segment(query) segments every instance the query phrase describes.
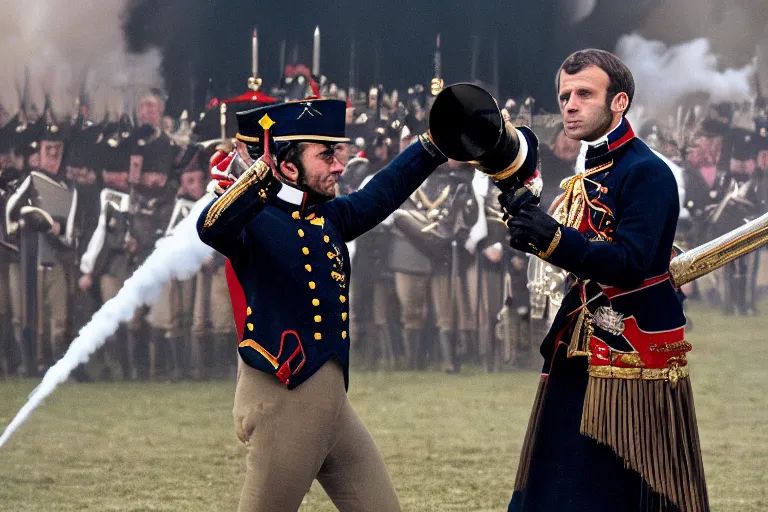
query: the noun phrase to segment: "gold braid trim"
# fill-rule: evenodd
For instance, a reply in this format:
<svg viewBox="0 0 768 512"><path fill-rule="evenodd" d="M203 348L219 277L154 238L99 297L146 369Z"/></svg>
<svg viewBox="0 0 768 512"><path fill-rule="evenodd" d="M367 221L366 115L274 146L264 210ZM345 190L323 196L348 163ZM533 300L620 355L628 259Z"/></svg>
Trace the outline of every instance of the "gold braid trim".
<svg viewBox="0 0 768 512"><path fill-rule="evenodd" d="M517 137L518 143L518 150L514 159L509 166L502 170L493 173L486 169L480 169L490 176L495 181L501 181L514 175L524 164L529 152L528 144L526 139L520 132L516 132L514 137ZM511 136L510 131L517 131L509 122L506 122L504 128L507 134Z"/></svg>
<svg viewBox="0 0 768 512"><path fill-rule="evenodd" d="M676 342L664 345L658 346L656 349L657 352L688 352L692 350L692 345L688 342L683 340L683 341Z"/></svg>
<svg viewBox="0 0 768 512"><path fill-rule="evenodd" d="M249 347L255 350L260 354L276 369L277 369L279 365L277 359L262 346L253 340L251 339L246 339L239 344L239 347Z"/></svg>
<svg viewBox="0 0 768 512"><path fill-rule="evenodd" d="M242 196L251 186L264 179L271 170L268 164L262 160L257 160L250 168L246 170L236 182L221 196L211 205L208 211L201 231L204 232L214 224L232 203Z"/></svg>
<svg viewBox="0 0 768 512"><path fill-rule="evenodd" d="M501 181L510 177L514 175L521 167L522 163L519 163L515 160L512 164L503 170L494 174L489 174L490 178L496 181Z"/></svg>
<svg viewBox="0 0 768 512"><path fill-rule="evenodd" d="M589 349L589 342L594 331L592 323L593 314L584 306L578 315L569 344L567 355L570 359L570 357L582 356L591 357L591 353Z"/></svg>
<svg viewBox="0 0 768 512"><path fill-rule="evenodd" d="M689 376L689 371L687 366L673 366L669 368L629 368L606 366L590 366L588 372L590 377L601 378L626 379L633 380L660 380L676 382Z"/></svg>
<svg viewBox="0 0 768 512"><path fill-rule="evenodd" d="M556 232L548 248L544 252L539 252L538 257L542 259L548 259L556 249L560 241L562 236L561 229L558 227Z"/></svg>
<svg viewBox="0 0 768 512"><path fill-rule="evenodd" d="M248 136L241 134L238 131L235 136L236 139L240 140L245 142L258 143L260 142L260 138L256 137Z"/></svg>

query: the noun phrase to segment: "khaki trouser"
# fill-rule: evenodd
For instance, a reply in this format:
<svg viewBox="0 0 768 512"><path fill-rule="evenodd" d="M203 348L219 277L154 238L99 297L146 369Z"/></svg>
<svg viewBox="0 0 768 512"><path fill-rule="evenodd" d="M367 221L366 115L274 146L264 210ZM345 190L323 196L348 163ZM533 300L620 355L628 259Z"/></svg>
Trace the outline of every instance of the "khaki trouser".
<svg viewBox="0 0 768 512"><path fill-rule="evenodd" d="M420 330L424 328L428 312L428 299L429 281L430 277L425 275L419 275L395 272L395 286L396 292L401 308L401 322L404 329L411 330Z"/></svg>
<svg viewBox="0 0 768 512"><path fill-rule="evenodd" d="M101 276L99 283L101 294L103 304L104 303L116 296L122 287L125 281L125 279L108 274L105 274ZM142 320L147 314L147 310L146 306L141 306L136 312L133 318L126 323L129 330L136 330L140 329Z"/></svg>
<svg viewBox="0 0 768 512"><path fill-rule="evenodd" d="M350 324L363 323L372 323L376 326L383 326L387 324L389 320L389 312L391 308L389 301L392 287L392 278L383 278L359 284L365 278L361 278L354 281L350 291L350 304L359 304L359 307L353 307L350 313Z"/></svg>
<svg viewBox="0 0 768 512"><path fill-rule="evenodd" d="M116 374L118 366L123 369L128 368L129 363L124 356L125 347L121 345L126 342L122 325L116 334L107 338L102 354L106 365ZM108 274L103 274L99 280L99 286L102 302L105 303L117 295L124 283L124 279ZM137 315L128 323L135 327L139 324Z"/></svg>
<svg viewBox="0 0 768 512"><path fill-rule="evenodd" d="M42 336L47 327L50 333L51 354L55 359L63 355L69 340L66 340L68 317L68 288L66 271L61 264L50 268L38 268L37 279L37 340L36 355L38 364L42 363L45 352L45 341ZM22 322L25 314L24 293L20 264L12 262L9 266L9 285L12 314L12 320L17 341L21 343ZM47 298L48 305L44 308L44 302Z"/></svg>
<svg viewBox="0 0 768 512"><path fill-rule="evenodd" d="M478 345L479 355L487 355L490 348L497 315L503 306L502 293L502 280L501 273L496 270L482 270L479 286L477 280L478 276L477 265L473 263L467 270L467 290L469 323L474 326L479 319L478 336ZM480 312L477 311L478 303L478 290L480 294Z"/></svg>
<svg viewBox="0 0 768 512"><path fill-rule="evenodd" d="M193 309L195 298L195 279L191 278L183 281L172 279L165 284L158 300L151 308L146 321L153 327L165 331L168 338L176 338L185 337L192 322Z"/></svg>
<svg viewBox="0 0 768 512"><path fill-rule="evenodd" d="M405 329L423 329L427 318L428 310L428 295L430 291L436 326L442 332L452 331L456 328L460 330L470 330L474 328L469 306L461 285L462 279L458 279L452 295L450 275L444 274L439 274L427 276L408 274L397 272L395 276L395 285L397 294L401 307L401 323Z"/></svg>
<svg viewBox="0 0 768 512"><path fill-rule="evenodd" d="M195 333L204 333L207 325L213 334L222 334L234 332L235 328L229 292L226 277L225 266L221 265L213 272L206 277L203 270L197 274L195 298L192 321L192 328ZM209 312L205 311L207 305Z"/></svg>
<svg viewBox="0 0 768 512"><path fill-rule="evenodd" d="M3 259L4 255L0 255L0 316L1 322L11 318L11 300L10 296L9 273L10 263Z"/></svg>
<svg viewBox="0 0 768 512"><path fill-rule="evenodd" d="M400 511L399 503L382 458L372 438L348 400L340 365L333 360L326 363L312 377L295 389L289 390L275 377L250 367L239 360L238 375L234 406L234 422L237 436L247 446L246 473L239 508L239 512L293 512L299 508L314 479L319 481L339 511L379 512Z"/></svg>
<svg viewBox="0 0 768 512"><path fill-rule="evenodd" d="M4 364L9 365L4 367L0 368L0 378L3 378L3 372L9 370L12 356L16 351L13 346L14 341L20 343L17 339L15 333L7 331L13 331L12 324L12 316L11 301L9 279L9 262L5 259L5 255L0 253L0 339L0 367Z"/></svg>

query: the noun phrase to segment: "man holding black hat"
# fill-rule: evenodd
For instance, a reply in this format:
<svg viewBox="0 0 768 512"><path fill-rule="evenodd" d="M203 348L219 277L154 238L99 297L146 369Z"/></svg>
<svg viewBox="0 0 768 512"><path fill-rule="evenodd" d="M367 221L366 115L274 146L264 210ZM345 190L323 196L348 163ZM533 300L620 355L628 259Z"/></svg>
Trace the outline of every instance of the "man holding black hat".
<svg viewBox="0 0 768 512"><path fill-rule="evenodd" d="M239 114L240 140L258 152L259 145L266 150L226 192L202 211L197 227L202 240L229 258L242 288L243 309L234 304L240 359L234 411L236 431L248 448L246 479L240 502L241 511L272 511L297 510L316 477L340 510L400 510L399 504L379 451L347 398L349 345L349 258L345 243L368 231L392 213L440 163L445 161L425 134L371 180L363 190L335 199L336 183L344 168L335 155L335 144L348 141L344 134L345 103L337 100L306 100L261 108Z"/></svg>
<svg viewBox="0 0 768 512"><path fill-rule="evenodd" d="M553 219L524 189L506 188L499 199L506 212L511 246L569 272L567 293L541 346L544 365L520 461L509 511L597 511L638 510L702 512L710 510L707 494L687 359L691 346L685 339L685 318L670 271L670 260L680 208L677 185L672 169L636 136L625 116L636 91L631 71L614 54L590 48L568 56L557 73L557 92L567 138L581 141L584 158L576 174L564 184L565 193L557 200ZM537 143L528 129L517 155L529 169L536 165ZM491 175L502 187L515 170Z"/></svg>

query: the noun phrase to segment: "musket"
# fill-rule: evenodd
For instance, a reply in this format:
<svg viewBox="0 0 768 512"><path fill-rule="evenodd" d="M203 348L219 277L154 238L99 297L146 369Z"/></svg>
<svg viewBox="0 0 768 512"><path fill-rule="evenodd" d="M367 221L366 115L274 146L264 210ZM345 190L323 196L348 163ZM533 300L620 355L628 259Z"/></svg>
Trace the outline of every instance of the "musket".
<svg viewBox="0 0 768 512"><path fill-rule="evenodd" d="M671 260L669 269L672 282L675 287L679 287L715 270L738 258L757 250L768 242L768 212L749 222L744 225L702 245L683 253Z"/></svg>
<svg viewBox="0 0 768 512"><path fill-rule="evenodd" d="M472 48L471 52L470 75L470 82L475 84L477 77L477 64L479 48L479 39L476 35L472 37Z"/></svg>
<svg viewBox="0 0 768 512"><path fill-rule="evenodd" d="M196 87L196 83L193 66L193 63L190 59L189 64L189 103L188 108L190 116L194 116L195 99Z"/></svg>
<svg viewBox="0 0 768 512"><path fill-rule="evenodd" d="M754 69L755 68L754 74L755 86L756 90L755 107L758 111L766 107L766 102L761 85L759 73L760 70L759 65L758 57L756 54L755 59Z"/></svg>
<svg viewBox="0 0 768 512"><path fill-rule="evenodd" d="M312 75L317 78L321 77L320 76L320 31L319 26L316 26L313 37L313 45L312 68Z"/></svg>
<svg viewBox="0 0 768 512"><path fill-rule="evenodd" d="M279 52L279 66L278 81L278 85L281 84L283 79L285 75L286 55L286 42L284 38L280 43Z"/></svg>
<svg viewBox="0 0 768 512"><path fill-rule="evenodd" d="M249 90L256 92L261 88L262 80L258 75L259 62L258 55L258 35L257 28L254 27L252 36L251 55L251 76L249 77L247 82Z"/></svg>
<svg viewBox="0 0 768 512"><path fill-rule="evenodd" d="M349 77L348 81L349 83L348 98L352 101L354 101L355 91L356 91L355 72L356 58L355 49L356 51L354 37L352 37L350 45L350 56Z"/></svg>
<svg viewBox="0 0 768 512"><path fill-rule="evenodd" d="M26 122L29 90L30 84L29 86L30 78L28 65L25 69L25 72L23 85L19 86L18 83L16 86L19 103L19 111L23 114Z"/></svg>
<svg viewBox="0 0 768 512"><path fill-rule="evenodd" d="M381 42L377 37L375 46L374 65L374 84L379 84L380 78L380 64Z"/></svg>
<svg viewBox="0 0 768 512"><path fill-rule="evenodd" d="M433 98L437 96L442 90L444 86L444 81L442 77L441 39L440 35L438 32L436 39L436 46L434 54L434 77L431 82L430 86L430 90Z"/></svg>
<svg viewBox="0 0 768 512"><path fill-rule="evenodd" d="M494 37L492 49L492 82L493 92L498 99L500 94L499 73L499 67L498 44L498 38Z"/></svg>
<svg viewBox="0 0 768 512"><path fill-rule="evenodd" d="M251 76L254 78L258 78L258 34L257 29L258 28L254 27L252 37L252 55L251 68L252 72Z"/></svg>
<svg viewBox="0 0 768 512"><path fill-rule="evenodd" d="M36 375L35 358L35 351L38 333L37 327L38 321L37 310L38 298L37 291L39 251L38 242L38 232L30 232L23 224L20 228L19 245L19 252L20 270L24 285L22 293L24 300L23 304L21 352L23 361L29 376Z"/></svg>

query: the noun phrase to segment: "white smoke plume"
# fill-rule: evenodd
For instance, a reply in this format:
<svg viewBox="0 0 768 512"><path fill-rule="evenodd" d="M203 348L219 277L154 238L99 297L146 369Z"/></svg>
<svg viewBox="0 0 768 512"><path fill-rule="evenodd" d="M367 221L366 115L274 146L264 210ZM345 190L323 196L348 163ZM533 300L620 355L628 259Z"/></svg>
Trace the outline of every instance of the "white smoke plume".
<svg viewBox="0 0 768 512"><path fill-rule="evenodd" d="M642 111L643 117L654 118L664 118L672 114L681 99L692 93L699 93L709 97L710 102L730 101L735 102L751 99L754 68L751 64L739 69L728 68L720 71L717 57L711 51L709 41L703 38L697 39L674 46L668 46L661 41L648 40L637 34L624 35L617 43L616 53L632 71L636 85L636 92L632 110Z"/></svg>
<svg viewBox="0 0 768 512"><path fill-rule="evenodd" d="M0 76L0 100L9 112L14 113L19 106L17 87L24 82L25 69L29 69L30 79L29 101L42 108L44 91L51 95L55 113L74 113L76 99L84 83L92 101L92 115L101 116L106 108L118 113L126 107L131 108L137 97L154 88L163 88L163 82L160 73L161 60L160 53L154 50L142 55L128 54L124 38L121 18L127 0L80 0L73 2L66 0L0 0L0 53L2 60L2 72Z"/></svg>
<svg viewBox="0 0 768 512"><path fill-rule="evenodd" d="M4 445L15 431L25 422L30 415L61 383L65 382L76 367L87 362L92 354L104 345L106 339L115 333L120 323L129 321L140 306L153 304L158 298L165 283L174 278L182 280L190 277L201 268L203 260L212 254L213 250L200 240L196 230L196 222L203 209L212 199L212 195L206 195L196 203L189 215L178 225L173 234L158 241L155 249L147 259L124 284L116 296L104 304L81 330L63 357L47 371L38 387L32 392L27 403L20 410L0 437L0 448Z"/></svg>

